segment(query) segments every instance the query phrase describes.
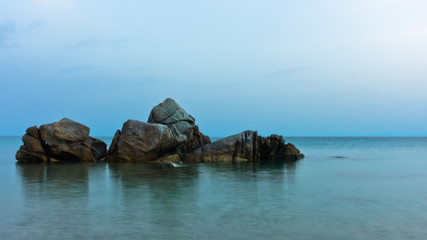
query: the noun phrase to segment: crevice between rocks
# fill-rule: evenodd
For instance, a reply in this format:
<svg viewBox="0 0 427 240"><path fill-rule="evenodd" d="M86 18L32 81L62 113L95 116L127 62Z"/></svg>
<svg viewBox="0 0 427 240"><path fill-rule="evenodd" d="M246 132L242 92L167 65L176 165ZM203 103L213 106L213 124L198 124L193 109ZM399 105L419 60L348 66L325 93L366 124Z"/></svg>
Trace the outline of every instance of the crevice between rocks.
<svg viewBox="0 0 427 240"><path fill-rule="evenodd" d="M49 148L46 142L42 139L41 134L39 128L37 128L38 136L38 138L43 149L45 153L47 160L48 164L50 161L50 157L48 153L49 152Z"/></svg>

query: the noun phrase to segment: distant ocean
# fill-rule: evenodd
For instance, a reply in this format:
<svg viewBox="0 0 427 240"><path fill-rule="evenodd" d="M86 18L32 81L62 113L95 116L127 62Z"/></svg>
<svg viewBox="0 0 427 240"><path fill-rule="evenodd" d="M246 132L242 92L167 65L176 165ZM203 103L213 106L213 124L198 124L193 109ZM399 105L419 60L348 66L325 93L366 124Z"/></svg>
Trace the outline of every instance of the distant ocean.
<svg viewBox="0 0 427 240"><path fill-rule="evenodd" d="M16 164L14 156L21 143L20 137L0 137L0 239L231 239L347 239L383 239L392 240L413 239L426 240L427 234L427 138L285 138L289 142L295 144L307 157L295 163L192 164L172 169L155 169L143 164L72 163L54 164ZM101 138L109 144L112 138Z"/></svg>

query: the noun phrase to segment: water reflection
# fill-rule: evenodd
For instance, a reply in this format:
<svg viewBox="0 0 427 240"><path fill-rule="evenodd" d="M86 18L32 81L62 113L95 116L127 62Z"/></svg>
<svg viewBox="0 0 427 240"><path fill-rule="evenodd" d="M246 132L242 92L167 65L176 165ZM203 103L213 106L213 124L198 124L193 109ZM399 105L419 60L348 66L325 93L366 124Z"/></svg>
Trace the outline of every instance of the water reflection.
<svg viewBox="0 0 427 240"><path fill-rule="evenodd" d="M59 231L73 239L80 238L92 239L103 238L111 239L124 238L161 238L172 239L179 234L183 238L195 238L191 230L197 227L197 234L205 233L213 237L218 233L210 226L215 225L226 229L233 225L239 226L241 218L255 219L258 215L271 209L282 209L289 208L290 187L284 186L293 182L296 167L296 163L267 163L189 164L182 167L167 169L159 169L147 164L131 163L57 163L55 164L18 164L16 167L23 195L23 211L16 223L17 231L27 235L15 238L48 239ZM280 191L288 194L273 194ZM243 199L247 204L240 204Z"/></svg>
<svg viewBox="0 0 427 240"><path fill-rule="evenodd" d="M168 169L158 169L146 164L124 163L108 163L108 167L112 190L116 195L116 221L132 226L135 221L140 223L142 228L156 230L160 229L175 228L178 226L185 226L191 222L190 216L194 213L194 206L198 200L197 188L198 176L198 168L192 167L184 167ZM141 237L152 237L150 232L145 232Z"/></svg>
<svg viewBox="0 0 427 240"><path fill-rule="evenodd" d="M0 190L2 195L0 230L3 239L215 239L425 239L427 216L421 213L427 208L426 173L427 138L417 141L413 140L365 139L378 145L369 153L359 139L316 140L319 145L310 140L299 140L296 145L304 147L308 157L296 163L199 164L175 169L147 169L143 165L98 163L93 165L77 164L54 164L46 165L36 164L14 165L13 156L20 142L10 150L0 150L0 158L7 155L1 168L2 184ZM330 156L347 156L348 159L335 159Z"/></svg>
<svg viewBox="0 0 427 240"><path fill-rule="evenodd" d="M234 173L234 175L240 176L244 180L248 180L257 181L261 179L271 180L278 181L294 181L296 169L299 162L272 162L259 162L225 163L205 163L204 165L217 171L222 172L225 174Z"/></svg>
<svg viewBox="0 0 427 240"><path fill-rule="evenodd" d="M48 239L57 232L70 232L76 238L83 237L85 232L90 231L90 218L88 217L89 199L89 172L94 163L67 163L65 164L17 164L16 168L21 180L21 186L23 193L24 209L17 224L21 227L31 227L24 231L20 231L23 235L18 237L27 238L31 236L36 239L41 238Z"/></svg>
<svg viewBox="0 0 427 240"><path fill-rule="evenodd" d="M59 164L16 164L18 173L22 180L24 193L29 195L28 197L33 198L35 194L46 194L50 197L58 195L58 196L62 196L71 194L75 197L83 196L87 196L88 192L89 169L96 164L94 163L63 163ZM39 190L35 191L34 187L40 188Z"/></svg>

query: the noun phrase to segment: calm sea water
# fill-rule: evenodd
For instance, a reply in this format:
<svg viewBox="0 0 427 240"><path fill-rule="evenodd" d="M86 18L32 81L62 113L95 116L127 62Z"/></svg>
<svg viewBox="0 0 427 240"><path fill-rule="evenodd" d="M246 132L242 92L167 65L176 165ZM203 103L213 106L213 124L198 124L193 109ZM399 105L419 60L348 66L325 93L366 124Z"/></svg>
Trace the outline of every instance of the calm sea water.
<svg viewBox="0 0 427 240"><path fill-rule="evenodd" d="M427 138L286 138L302 150L306 158L296 163L288 164L193 164L171 169L154 169L142 164L71 163L67 164L15 164L14 155L21 142L19 137L0 137L0 239L329 239L427 239ZM109 143L112 138L102 139Z"/></svg>

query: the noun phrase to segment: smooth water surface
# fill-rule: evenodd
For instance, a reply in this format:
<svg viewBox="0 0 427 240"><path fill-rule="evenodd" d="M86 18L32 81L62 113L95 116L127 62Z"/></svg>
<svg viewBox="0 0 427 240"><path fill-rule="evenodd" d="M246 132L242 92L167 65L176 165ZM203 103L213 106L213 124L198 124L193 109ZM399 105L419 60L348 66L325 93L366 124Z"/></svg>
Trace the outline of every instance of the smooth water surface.
<svg viewBox="0 0 427 240"><path fill-rule="evenodd" d="M63 164L15 164L14 155L21 142L19 137L0 137L0 239L388 239L427 239L427 138L286 138L305 154L306 158L296 163L199 164L185 165L171 169L156 169L144 164L71 163ZM112 138L102 139L109 143Z"/></svg>

